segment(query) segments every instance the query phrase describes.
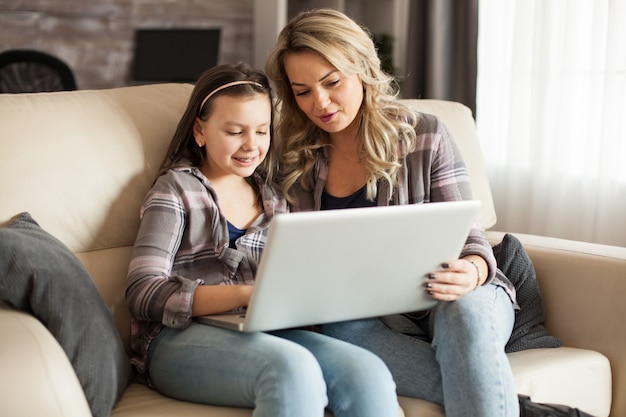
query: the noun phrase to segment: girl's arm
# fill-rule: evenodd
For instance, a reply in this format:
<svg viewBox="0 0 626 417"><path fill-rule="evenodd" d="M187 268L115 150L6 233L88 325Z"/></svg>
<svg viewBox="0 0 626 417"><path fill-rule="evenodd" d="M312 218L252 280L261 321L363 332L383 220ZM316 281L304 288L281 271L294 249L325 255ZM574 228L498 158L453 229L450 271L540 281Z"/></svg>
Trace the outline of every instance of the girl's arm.
<svg viewBox="0 0 626 417"><path fill-rule="evenodd" d="M192 316L196 316L221 313L235 309L239 307L243 307L248 305L252 291L253 285L238 285L220 286L210 285L208 286L198 286L194 292L192 310Z"/></svg>
<svg viewBox="0 0 626 417"><path fill-rule="evenodd" d="M205 217L214 208L208 200L202 208L196 207L198 196L202 191L195 178L189 175L173 176L161 176L147 195L142 208L140 228L135 243L128 274L126 293L127 302L132 316L143 321L160 322L168 327L185 328L194 315L227 311L247 304L247 290L235 285L202 285L206 282L212 284L223 282L226 270L217 258L214 241L216 232L213 228L215 223ZM196 201L192 207L188 207L188 201ZM171 271L183 271L178 274Z"/></svg>

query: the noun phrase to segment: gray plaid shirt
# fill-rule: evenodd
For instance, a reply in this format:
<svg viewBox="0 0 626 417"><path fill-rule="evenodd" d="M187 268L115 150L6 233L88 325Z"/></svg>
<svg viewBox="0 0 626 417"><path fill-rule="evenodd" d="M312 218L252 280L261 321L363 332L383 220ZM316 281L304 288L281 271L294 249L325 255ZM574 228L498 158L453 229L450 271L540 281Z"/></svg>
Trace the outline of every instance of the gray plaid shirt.
<svg viewBox="0 0 626 417"><path fill-rule="evenodd" d="M398 178L398 184L390 191L387 182L379 182L377 206L451 201L472 199L470 179L465 163L457 146L446 127L438 117L429 114L415 113L419 121L416 129L417 139L417 148L400 161L402 165ZM515 288L506 276L497 270L495 258L491 247L477 220L469 234L460 256L477 255L485 259L490 270L485 283L492 283L504 288L516 306ZM319 210L328 172L327 156L324 149L319 151L315 169L313 173L315 188L312 193L295 186L295 195L298 202L297 207L292 207L292 211ZM401 151L405 144L401 141L400 145Z"/></svg>
<svg viewBox="0 0 626 417"><path fill-rule="evenodd" d="M131 346L136 355L131 361L141 373L145 371L149 343L163 327L185 328L190 324L193 295L197 285L225 285L252 284L265 242L269 223L274 214L288 211L286 201L258 178L254 177L261 190L264 211L236 242L236 249L229 248L229 238L227 222L217 203L217 197L211 184L199 169L191 167L173 168L158 178L146 196L141 209L141 222L131 258L127 280L126 297L131 315Z"/></svg>

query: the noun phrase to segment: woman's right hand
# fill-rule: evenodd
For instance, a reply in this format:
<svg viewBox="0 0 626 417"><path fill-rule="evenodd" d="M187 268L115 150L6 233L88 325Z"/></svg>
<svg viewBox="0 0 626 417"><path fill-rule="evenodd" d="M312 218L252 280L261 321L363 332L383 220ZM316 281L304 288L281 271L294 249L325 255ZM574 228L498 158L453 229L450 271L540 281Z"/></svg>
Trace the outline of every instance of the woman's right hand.
<svg viewBox="0 0 626 417"><path fill-rule="evenodd" d="M192 311L192 316L197 317L195 316L223 313L240 307L244 307L248 305L252 293L253 285L229 285L225 286L219 285L201 285L196 288L193 298Z"/></svg>
<svg viewBox="0 0 626 417"><path fill-rule="evenodd" d="M425 285L429 294L436 300L445 301L454 301L473 291L485 282L481 277L487 275L483 271L487 270L487 263L480 257L476 255L470 255L464 258L443 263L441 270L428 274L428 280Z"/></svg>

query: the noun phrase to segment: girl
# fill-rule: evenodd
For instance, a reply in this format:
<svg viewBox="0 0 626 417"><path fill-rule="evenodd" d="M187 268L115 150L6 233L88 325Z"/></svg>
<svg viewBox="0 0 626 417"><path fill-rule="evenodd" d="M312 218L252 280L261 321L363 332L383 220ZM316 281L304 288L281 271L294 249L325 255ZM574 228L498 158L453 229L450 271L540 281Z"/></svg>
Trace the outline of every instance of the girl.
<svg viewBox="0 0 626 417"><path fill-rule="evenodd" d="M192 317L244 308L249 302L255 273L265 241L269 222L275 214L288 211L286 201L271 185L277 164L271 142L273 107L268 81L263 73L241 65L214 67L203 74L196 84L187 107L179 123L157 179L145 198L141 211L141 222L129 269L126 295L132 318L133 363L150 385L163 394L177 399L209 404L254 408L255 417L322 417L327 404L336 417L397 416L399 408L392 378L382 361L366 350L318 333L296 329L264 333L244 334L197 323Z"/></svg>

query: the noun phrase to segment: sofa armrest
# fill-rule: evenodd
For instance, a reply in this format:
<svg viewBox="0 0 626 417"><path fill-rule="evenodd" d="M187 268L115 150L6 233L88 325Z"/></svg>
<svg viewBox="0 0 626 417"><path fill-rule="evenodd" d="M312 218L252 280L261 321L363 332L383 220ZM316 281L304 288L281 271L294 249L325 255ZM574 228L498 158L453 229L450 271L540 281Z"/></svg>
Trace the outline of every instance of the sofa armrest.
<svg viewBox="0 0 626 417"><path fill-rule="evenodd" d="M61 417L91 417L91 412L82 389L69 360L61 347L43 325L35 317L10 308L0 302L0 370L0 414L15 417L38 416Z"/></svg>
<svg viewBox="0 0 626 417"><path fill-rule="evenodd" d="M545 309L546 325L550 333L561 338L565 346L594 350L604 354L611 363L613 390L613 402L611 415L626 415L626 396L621 395L626 389L626 333L625 329L626 311L626 248L515 233L516 237L522 242L534 265L543 299ZM499 242L504 233L488 231L487 236L492 244Z"/></svg>

